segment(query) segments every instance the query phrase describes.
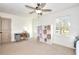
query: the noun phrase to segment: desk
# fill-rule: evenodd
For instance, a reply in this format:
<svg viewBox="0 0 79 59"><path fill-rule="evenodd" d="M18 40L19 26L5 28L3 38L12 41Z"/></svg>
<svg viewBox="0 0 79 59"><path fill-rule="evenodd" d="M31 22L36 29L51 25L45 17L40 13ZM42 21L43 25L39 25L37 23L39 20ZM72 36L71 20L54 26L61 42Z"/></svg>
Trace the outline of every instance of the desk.
<svg viewBox="0 0 79 59"><path fill-rule="evenodd" d="M27 33L15 33L15 39L16 41L27 40L29 38L29 34Z"/></svg>

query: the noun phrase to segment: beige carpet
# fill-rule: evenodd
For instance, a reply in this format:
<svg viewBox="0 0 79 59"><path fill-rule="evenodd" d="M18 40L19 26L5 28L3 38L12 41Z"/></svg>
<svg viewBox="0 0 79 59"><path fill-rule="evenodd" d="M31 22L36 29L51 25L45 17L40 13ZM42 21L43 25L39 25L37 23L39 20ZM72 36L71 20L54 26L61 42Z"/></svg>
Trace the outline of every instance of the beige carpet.
<svg viewBox="0 0 79 59"><path fill-rule="evenodd" d="M0 47L0 52L1 56L3 54L18 54L25 55L23 54L30 55L74 55L75 53L75 51L73 49L61 46L55 44L51 45L46 44L35 41L29 40L25 41L24 41L13 43L5 44L1 46Z"/></svg>

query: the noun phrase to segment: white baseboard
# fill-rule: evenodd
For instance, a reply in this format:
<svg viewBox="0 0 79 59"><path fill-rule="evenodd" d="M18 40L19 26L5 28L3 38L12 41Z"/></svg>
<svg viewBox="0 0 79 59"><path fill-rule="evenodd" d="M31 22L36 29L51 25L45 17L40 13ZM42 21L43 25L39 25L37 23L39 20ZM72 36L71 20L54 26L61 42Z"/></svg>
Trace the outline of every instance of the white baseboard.
<svg viewBox="0 0 79 59"><path fill-rule="evenodd" d="M73 47L66 46L56 42L53 42L53 44L55 44L65 47L73 49L76 49Z"/></svg>

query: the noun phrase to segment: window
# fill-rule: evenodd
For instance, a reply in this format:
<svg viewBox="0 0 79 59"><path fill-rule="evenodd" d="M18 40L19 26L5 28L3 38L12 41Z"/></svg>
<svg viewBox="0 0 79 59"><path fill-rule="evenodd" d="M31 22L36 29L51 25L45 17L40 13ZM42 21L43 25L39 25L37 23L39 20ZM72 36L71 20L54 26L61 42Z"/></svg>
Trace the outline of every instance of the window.
<svg viewBox="0 0 79 59"><path fill-rule="evenodd" d="M56 18L56 32L57 34L65 36L69 35L70 31L70 16L63 16Z"/></svg>

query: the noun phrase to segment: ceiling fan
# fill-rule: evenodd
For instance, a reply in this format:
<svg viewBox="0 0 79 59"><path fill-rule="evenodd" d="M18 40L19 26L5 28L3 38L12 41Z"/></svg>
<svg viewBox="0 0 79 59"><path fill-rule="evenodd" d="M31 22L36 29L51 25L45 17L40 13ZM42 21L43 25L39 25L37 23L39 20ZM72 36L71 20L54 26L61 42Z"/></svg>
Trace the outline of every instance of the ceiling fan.
<svg viewBox="0 0 79 59"><path fill-rule="evenodd" d="M44 11L45 12L51 12L53 10L49 9L42 9L45 7L46 3L37 3L37 5L38 6L34 7L27 5L24 6L30 9L33 9L34 11L29 12L29 14L36 13L39 15L42 15Z"/></svg>

